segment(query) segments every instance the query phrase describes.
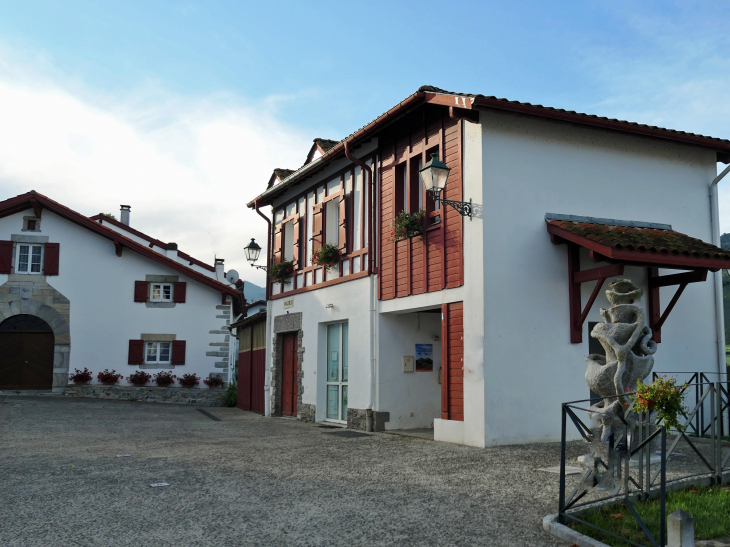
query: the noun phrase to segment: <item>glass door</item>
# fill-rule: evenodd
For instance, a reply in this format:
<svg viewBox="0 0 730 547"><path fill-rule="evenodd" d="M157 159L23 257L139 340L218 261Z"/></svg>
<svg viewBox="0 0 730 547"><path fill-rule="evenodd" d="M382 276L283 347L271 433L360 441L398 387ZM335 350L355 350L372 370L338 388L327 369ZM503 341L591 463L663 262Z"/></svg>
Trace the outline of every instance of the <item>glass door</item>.
<svg viewBox="0 0 730 547"><path fill-rule="evenodd" d="M326 420L335 421L346 424L347 418L348 388L348 323L328 324L327 337L327 401Z"/></svg>

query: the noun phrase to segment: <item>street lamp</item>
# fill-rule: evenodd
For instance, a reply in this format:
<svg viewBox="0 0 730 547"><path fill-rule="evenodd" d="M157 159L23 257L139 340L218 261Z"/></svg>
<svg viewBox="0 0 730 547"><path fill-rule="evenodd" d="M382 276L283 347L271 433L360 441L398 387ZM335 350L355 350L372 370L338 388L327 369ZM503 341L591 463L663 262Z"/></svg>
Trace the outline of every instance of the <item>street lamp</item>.
<svg viewBox="0 0 730 547"><path fill-rule="evenodd" d="M441 198L441 194L445 187L450 170L447 165L438 159L438 153L432 153L431 158L419 172L425 190L431 194L435 202L441 202L442 204L449 205L456 210L463 216L468 216L471 220L472 216L472 205L471 200L468 202L449 200Z"/></svg>
<svg viewBox="0 0 730 547"><path fill-rule="evenodd" d="M256 243L254 238L252 238L251 241L244 249L247 261L252 265L250 266L260 269L267 270L266 266L259 266L254 263L257 261L261 251L261 247Z"/></svg>

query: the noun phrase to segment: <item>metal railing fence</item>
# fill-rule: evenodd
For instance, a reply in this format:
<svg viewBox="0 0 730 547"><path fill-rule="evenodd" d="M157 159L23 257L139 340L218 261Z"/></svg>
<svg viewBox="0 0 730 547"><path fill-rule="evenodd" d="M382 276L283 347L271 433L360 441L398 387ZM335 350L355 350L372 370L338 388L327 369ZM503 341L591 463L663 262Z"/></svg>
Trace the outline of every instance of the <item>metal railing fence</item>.
<svg viewBox="0 0 730 547"><path fill-rule="evenodd" d="M695 401L687 401L688 411L683 417L684 430L668 431L663 422L656 419L653 413L634 414L631 402L622 415L615 415L620 425L615 427L605 443L595 436L601 432L594 420L602 414L586 407L601 400L613 403L619 396L580 400L562 403L560 483L558 520L562 524L572 521L579 522L635 546L643 546L582 519L579 514L592 506L599 506L608 502L625 503L652 546L666 545L666 493L668 487L673 488L695 480L704 479L713 484L723 483L723 469L728 467L730 456L730 442L723 441L723 420L730 415L730 407L727 387L718 382L703 381L709 373L692 373L694 382L688 382L684 389L695 396ZM581 438L593 448L582 460L583 467L582 478L574 485L567 482L576 482L566 476L569 423L577 430ZM651 532L636 510L634 502L658 496L660 505L660 522L658 538ZM676 451L681 442L683 449L690 449L694 460ZM668 468L668 459L678 462ZM568 486L574 486L567 496ZM589 413L593 415L593 421L587 417ZM593 428L585 424L593 422Z"/></svg>

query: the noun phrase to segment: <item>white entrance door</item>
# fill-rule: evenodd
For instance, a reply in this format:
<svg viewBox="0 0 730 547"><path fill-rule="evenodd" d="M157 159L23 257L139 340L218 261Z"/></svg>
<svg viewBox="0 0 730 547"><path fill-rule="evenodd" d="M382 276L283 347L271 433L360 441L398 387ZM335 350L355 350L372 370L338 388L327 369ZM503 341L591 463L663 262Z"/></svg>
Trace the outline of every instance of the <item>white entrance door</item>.
<svg viewBox="0 0 730 547"><path fill-rule="evenodd" d="M335 421L346 424L347 418L348 384L348 323L328 324L327 331L327 399L326 420Z"/></svg>

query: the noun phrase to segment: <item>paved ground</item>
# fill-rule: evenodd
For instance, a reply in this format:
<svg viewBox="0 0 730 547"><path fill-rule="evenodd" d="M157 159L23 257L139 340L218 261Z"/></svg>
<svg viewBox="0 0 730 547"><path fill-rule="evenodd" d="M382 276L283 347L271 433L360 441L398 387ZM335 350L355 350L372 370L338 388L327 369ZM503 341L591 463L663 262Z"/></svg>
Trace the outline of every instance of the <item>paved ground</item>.
<svg viewBox="0 0 730 547"><path fill-rule="evenodd" d="M551 444L481 450L385 433L342 439L330 430L291 419L271 419L233 409L205 409L221 420L216 422L191 407L127 402L31 397L0 397L0 543L3 547L86 546L395 545L565 546L541 530L541 518L556 509L558 477L533 469L559 464L559 448ZM151 488L149 483L168 482L169 487Z"/></svg>

